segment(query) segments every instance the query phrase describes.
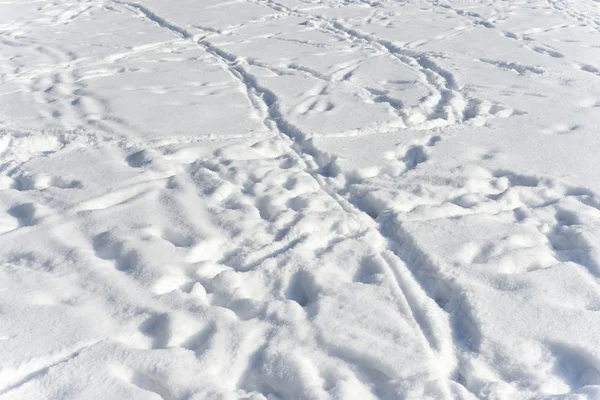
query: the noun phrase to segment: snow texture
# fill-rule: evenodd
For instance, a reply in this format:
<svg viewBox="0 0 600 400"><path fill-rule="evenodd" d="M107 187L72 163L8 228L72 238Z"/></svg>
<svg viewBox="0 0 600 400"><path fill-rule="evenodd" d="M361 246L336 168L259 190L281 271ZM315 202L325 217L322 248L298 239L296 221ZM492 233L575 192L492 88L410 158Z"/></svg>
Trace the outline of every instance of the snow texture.
<svg viewBox="0 0 600 400"><path fill-rule="evenodd" d="M331 399L600 399L600 3L596 0L176 0L5 0L0 7L0 399L254 400Z"/></svg>

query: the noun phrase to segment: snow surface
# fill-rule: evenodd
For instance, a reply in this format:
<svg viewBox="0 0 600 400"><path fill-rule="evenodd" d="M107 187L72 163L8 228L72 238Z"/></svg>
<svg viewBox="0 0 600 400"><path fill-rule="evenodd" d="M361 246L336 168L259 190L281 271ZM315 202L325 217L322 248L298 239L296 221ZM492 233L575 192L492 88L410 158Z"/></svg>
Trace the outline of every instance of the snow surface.
<svg viewBox="0 0 600 400"><path fill-rule="evenodd" d="M600 32L600 3L596 0L434 1L318 0L5 0L0 5L0 399L196 399L600 399Z"/></svg>

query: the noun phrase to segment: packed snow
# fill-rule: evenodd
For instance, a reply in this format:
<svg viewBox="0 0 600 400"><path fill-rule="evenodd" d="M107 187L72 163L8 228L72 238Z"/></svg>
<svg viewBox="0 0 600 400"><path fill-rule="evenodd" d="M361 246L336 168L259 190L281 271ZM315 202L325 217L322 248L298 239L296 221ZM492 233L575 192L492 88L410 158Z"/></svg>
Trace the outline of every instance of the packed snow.
<svg viewBox="0 0 600 400"><path fill-rule="evenodd" d="M0 399L254 400L333 399L600 399L600 2L596 0L86 0L5 0L0 5Z"/></svg>

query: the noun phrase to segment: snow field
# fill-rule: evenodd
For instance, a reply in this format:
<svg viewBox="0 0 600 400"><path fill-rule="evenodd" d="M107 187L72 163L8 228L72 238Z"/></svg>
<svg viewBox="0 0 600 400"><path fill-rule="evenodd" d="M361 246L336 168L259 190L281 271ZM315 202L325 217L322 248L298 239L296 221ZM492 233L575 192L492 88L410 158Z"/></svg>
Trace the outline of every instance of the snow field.
<svg viewBox="0 0 600 400"><path fill-rule="evenodd" d="M600 288L600 216L598 152L600 37L598 4L594 1L272 1L42 1L0 3L0 72L0 398L7 399L542 399L600 398Z"/></svg>

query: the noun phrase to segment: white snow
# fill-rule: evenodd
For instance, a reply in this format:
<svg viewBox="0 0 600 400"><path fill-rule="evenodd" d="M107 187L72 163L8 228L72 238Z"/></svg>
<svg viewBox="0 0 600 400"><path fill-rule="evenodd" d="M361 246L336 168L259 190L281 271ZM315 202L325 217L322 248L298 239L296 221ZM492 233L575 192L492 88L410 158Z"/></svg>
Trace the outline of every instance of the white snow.
<svg viewBox="0 0 600 400"><path fill-rule="evenodd" d="M268 400L309 399L600 399L600 3L596 0L325 0L56 0L5 0L0 7L0 399L136 399L173 400L226 399Z"/></svg>

